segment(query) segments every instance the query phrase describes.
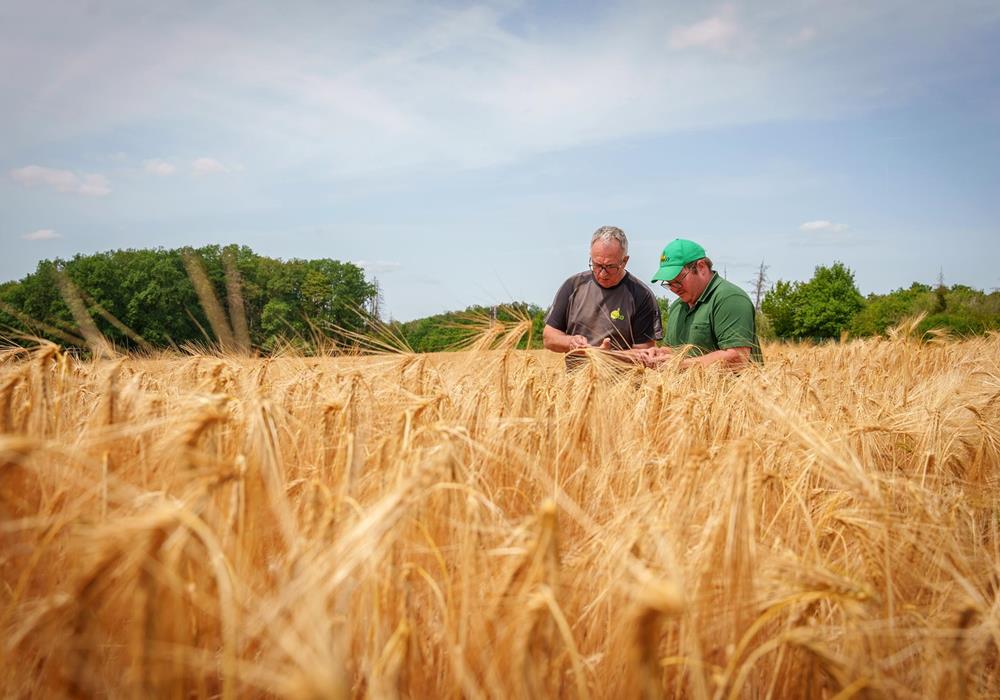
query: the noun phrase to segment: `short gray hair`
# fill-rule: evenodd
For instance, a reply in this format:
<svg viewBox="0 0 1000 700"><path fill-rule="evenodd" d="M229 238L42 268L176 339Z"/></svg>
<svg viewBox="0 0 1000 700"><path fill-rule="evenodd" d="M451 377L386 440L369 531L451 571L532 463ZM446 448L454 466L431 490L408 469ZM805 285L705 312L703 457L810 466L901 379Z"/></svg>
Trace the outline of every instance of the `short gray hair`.
<svg viewBox="0 0 1000 700"><path fill-rule="evenodd" d="M610 241L617 241L621 246L624 255L628 256L628 240L625 234L620 228L612 226L602 226L596 230L592 236L591 242L591 246L599 240Z"/></svg>

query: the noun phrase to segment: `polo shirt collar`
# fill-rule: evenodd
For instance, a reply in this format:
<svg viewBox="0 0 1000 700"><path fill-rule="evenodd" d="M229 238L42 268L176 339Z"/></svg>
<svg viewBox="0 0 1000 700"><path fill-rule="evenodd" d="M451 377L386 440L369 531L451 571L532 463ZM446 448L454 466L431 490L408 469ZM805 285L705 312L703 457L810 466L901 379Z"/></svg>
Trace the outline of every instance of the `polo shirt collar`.
<svg viewBox="0 0 1000 700"><path fill-rule="evenodd" d="M713 272L713 276L710 281L696 301L692 309L698 306L708 299L714 290L719 284L721 279L717 272Z"/></svg>

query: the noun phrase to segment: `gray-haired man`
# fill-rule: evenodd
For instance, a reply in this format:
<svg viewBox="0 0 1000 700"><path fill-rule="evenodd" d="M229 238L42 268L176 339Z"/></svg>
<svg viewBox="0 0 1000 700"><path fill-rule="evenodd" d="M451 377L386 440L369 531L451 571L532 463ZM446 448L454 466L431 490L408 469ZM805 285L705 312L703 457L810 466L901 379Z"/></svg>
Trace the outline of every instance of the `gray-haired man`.
<svg viewBox="0 0 1000 700"><path fill-rule="evenodd" d="M545 319L542 342L547 349L563 353L590 347L612 350L628 351L653 347L663 334L658 304L653 293L646 284L625 270L628 259L628 241L623 231L617 227L603 226L592 235L590 249L590 269L570 277L560 287Z"/></svg>

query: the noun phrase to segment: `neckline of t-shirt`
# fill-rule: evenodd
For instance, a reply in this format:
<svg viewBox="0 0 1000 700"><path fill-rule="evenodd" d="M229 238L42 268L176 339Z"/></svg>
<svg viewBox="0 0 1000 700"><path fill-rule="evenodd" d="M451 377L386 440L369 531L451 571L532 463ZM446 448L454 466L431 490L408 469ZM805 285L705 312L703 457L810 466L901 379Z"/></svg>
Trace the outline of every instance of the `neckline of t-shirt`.
<svg viewBox="0 0 1000 700"><path fill-rule="evenodd" d="M630 273L626 270L625 274L622 278L618 283L611 287L604 287L598 283L596 278L593 273L594 272L589 272L591 282L600 289L604 291L612 291L620 287L630 277Z"/></svg>

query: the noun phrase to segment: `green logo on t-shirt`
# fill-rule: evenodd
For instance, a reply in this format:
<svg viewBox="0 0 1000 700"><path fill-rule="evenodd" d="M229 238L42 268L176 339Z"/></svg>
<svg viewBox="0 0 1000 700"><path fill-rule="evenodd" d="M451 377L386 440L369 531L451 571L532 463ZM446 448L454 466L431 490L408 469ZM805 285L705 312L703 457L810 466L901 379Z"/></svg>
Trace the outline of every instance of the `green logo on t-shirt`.
<svg viewBox="0 0 1000 700"><path fill-rule="evenodd" d="M625 318L619 308L615 308L610 314L611 320L622 320Z"/></svg>

